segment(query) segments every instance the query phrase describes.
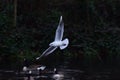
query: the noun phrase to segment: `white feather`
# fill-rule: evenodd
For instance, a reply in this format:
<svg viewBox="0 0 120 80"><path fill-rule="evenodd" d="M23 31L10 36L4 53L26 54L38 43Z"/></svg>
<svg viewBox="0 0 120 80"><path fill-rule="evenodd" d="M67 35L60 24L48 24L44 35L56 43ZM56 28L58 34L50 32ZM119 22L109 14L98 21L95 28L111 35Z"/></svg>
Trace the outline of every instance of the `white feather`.
<svg viewBox="0 0 120 80"><path fill-rule="evenodd" d="M61 50L66 48L68 46L69 42L69 41L70 40L66 39L62 41L64 30L64 24L62 19L62 15L60 18L59 24L57 28L55 36L55 40L51 43L49 45L50 47L46 50L43 52L41 56L36 58L36 59L40 59L42 56L46 56L50 54L58 48L56 47L60 47Z"/></svg>

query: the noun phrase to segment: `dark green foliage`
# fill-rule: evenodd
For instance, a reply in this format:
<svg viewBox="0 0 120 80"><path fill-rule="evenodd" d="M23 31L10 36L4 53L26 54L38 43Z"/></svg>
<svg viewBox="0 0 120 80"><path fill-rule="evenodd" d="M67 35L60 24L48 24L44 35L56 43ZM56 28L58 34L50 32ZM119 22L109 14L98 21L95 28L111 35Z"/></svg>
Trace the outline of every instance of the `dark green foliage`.
<svg viewBox="0 0 120 80"><path fill-rule="evenodd" d="M22 63L23 62L23 58L28 58L26 59L32 60L38 56L47 48L49 43L54 40L54 36L59 20L59 18L62 14L65 25L65 30L64 37L68 37L70 39L70 43L69 47L65 50L64 49L64 56L68 57L69 58L73 58L85 62L95 61L100 62L109 62L111 63L112 61L119 60L120 56L120 39L119 35L120 31L119 26L120 26L119 19L120 11L119 13L120 1L118 0L100 0L102 1L94 0L75 0L77 1L71 0L51 0L49 3L49 0L17 0L17 23L15 27L14 24L14 0L5 0L7 1L1 0L0 3L0 8L1 6L0 13L0 61L4 64L8 61L11 63L15 64L18 62ZM55 53L63 53L57 50ZM59 54L55 55L59 57ZM5 61L6 59L6 62L2 62Z"/></svg>

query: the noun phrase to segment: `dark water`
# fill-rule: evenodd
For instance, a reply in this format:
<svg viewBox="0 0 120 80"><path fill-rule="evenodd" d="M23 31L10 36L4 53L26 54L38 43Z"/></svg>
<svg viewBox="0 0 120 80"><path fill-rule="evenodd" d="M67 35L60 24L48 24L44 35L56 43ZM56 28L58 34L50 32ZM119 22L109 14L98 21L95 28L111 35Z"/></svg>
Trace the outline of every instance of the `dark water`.
<svg viewBox="0 0 120 80"><path fill-rule="evenodd" d="M37 75L39 74L35 74L38 72L34 71L30 78L32 80L120 80L120 70L119 66L111 65L104 66L104 65L93 66L89 65L90 66L84 66L75 64L67 63L69 62L64 62L64 64L60 64L57 66L58 72L59 73L65 76L61 78L63 79L53 79L53 77L54 73L50 73L48 72L53 72L53 69L54 67L49 68L48 66L47 69L46 73L45 73L40 76ZM25 78L27 78L27 75L22 74L22 76L19 71L11 70L0 70L0 80L29 80Z"/></svg>
<svg viewBox="0 0 120 80"><path fill-rule="evenodd" d="M88 68L81 70L83 69L79 70L81 69L70 69L64 68L67 66L63 66L59 68L58 71L58 72L63 75L65 76L61 79L59 80L120 80L120 70L117 68L111 68L105 67L104 69L100 68ZM25 80L25 75L19 76L19 74L17 72L13 71L4 71L6 70L2 71L1 69L0 73L1 71L0 76L0 80ZM32 75L31 80L56 80L52 78L52 75L55 75L51 73L52 74L46 74L48 73L44 74L41 76L42 77L38 79L37 77L39 76L35 75Z"/></svg>
<svg viewBox="0 0 120 80"><path fill-rule="evenodd" d="M58 72L62 74L63 75L65 76L60 80L120 80L120 69L116 68L111 68L105 67L104 69L102 68L87 68L82 70L81 68L81 70L77 69L67 69L66 66L60 66L60 69L59 67ZM18 72L11 71L7 71L3 70L5 71L1 71L0 76L0 80L25 80L25 75L21 76L18 75L20 74L15 74ZM51 74L47 74L46 76L46 74L42 75L42 77L38 79L37 77L38 77L37 75L33 75L31 78L31 80L34 80L32 79L37 80L56 80L52 78L52 74L53 76L52 72Z"/></svg>

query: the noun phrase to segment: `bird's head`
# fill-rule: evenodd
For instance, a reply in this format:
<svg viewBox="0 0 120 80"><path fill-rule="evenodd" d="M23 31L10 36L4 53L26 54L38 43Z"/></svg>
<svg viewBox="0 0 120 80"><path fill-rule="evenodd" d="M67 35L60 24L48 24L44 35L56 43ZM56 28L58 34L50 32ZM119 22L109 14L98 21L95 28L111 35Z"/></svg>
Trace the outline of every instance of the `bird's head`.
<svg viewBox="0 0 120 80"><path fill-rule="evenodd" d="M50 42L49 46L53 46L52 42L51 44Z"/></svg>

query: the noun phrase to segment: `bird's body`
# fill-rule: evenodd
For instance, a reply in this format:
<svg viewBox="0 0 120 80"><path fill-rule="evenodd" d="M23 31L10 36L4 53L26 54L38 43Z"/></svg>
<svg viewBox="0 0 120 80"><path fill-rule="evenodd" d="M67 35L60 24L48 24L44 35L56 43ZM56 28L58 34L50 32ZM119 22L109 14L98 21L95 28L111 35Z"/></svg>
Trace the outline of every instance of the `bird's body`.
<svg viewBox="0 0 120 80"><path fill-rule="evenodd" d="M38 70L43 70L47 67L45 66L41 66L36 69Z"/></svg>
<svg viewBox="0 0 120 80"><path fill-rule="evenodd" d="M46 50L43 52L41 56L36 58L37 59L41 58L42 56L46 56L53 52L55 50L56 50L59 46L61 50L66 48L68 46L69 42L69 40L67 38L63 40L62 41L64 30L64 24L62 18L62 17L61 15L58 27L56 31L56 33L54 41L49 44L50 47Z"/></svg>
<svg viewBox="0 0 120 80"><path fill-rule="evenodd" d="M55 41L51 43L50 42L50 46L58 47L63 45L65 44L61 41Z"/></svg>
<svg viewBox="0 0 120 80"><path fill-rule="evenodd" d="M27 72L28 68L25 66L23 66L23 71L26 72Z"/></svg>

